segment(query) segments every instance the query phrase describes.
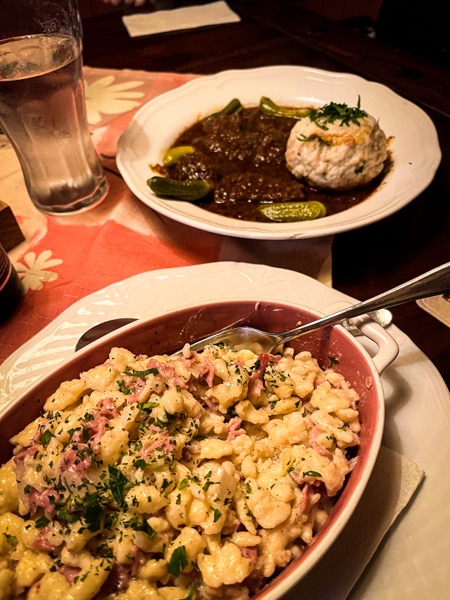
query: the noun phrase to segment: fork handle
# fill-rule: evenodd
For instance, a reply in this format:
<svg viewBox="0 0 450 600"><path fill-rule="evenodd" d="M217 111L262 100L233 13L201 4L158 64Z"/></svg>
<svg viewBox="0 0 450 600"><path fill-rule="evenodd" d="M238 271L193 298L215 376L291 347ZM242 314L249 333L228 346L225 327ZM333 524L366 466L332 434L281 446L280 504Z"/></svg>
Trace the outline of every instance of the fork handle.
<svg viewBox="0 0 450 600"><path fill-rule="evenodd" d="M336 324L345 319L354 317L383 308L387 309L405 303L436 295L450 293L450 262L446 263L376 296L329 315L286 332L279 334L281 344L297 337L302 334L318 329L324 326Z"/></svg>

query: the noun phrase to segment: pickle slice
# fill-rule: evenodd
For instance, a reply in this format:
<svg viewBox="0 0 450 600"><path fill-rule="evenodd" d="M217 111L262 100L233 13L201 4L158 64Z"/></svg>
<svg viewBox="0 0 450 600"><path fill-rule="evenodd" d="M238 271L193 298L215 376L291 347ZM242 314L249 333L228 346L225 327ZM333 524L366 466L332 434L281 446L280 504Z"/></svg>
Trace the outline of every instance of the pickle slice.
<svg viewBox="0 0 450 600"><path fill-rule="evenodd" d="M191 180L181 181L164 177L155 176L147 180L147 184L150 188L158 197L188 201L194 201L202 199L210 193L213 188L207 181L201 180Z"/></svg>
<svg viewBox="0 0 450 600"><path fill-rule="evenodd" d="M273 102L270 98L266 97L261 97L259 106L259 110L264 114L270 116L286 117L289 118L300 119L309 116L311 109L307 107L289 108L279 106Z"/></svg>
<svg viewBox="0 0 450 600"><path fill-rule="evenodd" d="M206 119L208 119L212 117L216 117L224 115L230 115L238 112L242 110L243 106L238 98L234 98L222 109L212 114L207 116Z"/></svg>
<svg viewBox="0 0 450 600"><path fill-rule="evenodd" d="M185 155L194 153L196 149L192 146L178 146L169 149L165 154L163 160L163 164L166 166L171 166L175 164L181 157Z"/></svg>
<svg viewBox="0 0 450 600"><path fill-rule="evenodd" d="M311 220L317 219L326 216L326 211L325 207L321 202L315 201L310 201L306 202L294 202L267 204L260 205L257 209L261 214L272 221L281 222L291 222Z"/></svg>

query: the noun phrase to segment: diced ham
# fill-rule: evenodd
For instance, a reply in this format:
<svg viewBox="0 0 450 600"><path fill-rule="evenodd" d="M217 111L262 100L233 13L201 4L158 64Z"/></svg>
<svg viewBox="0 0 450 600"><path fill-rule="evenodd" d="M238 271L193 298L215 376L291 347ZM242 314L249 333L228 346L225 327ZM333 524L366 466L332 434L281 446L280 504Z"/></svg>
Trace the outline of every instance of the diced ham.
<svg viewBox="0 0 450 600"><path fill-rule="evenodd" d="M144 446L140 454L141 458L145 458L149 456L158 449L160 451L167 453L171 452L176 447L176 443L173 437L164 431L160 433L160 430L155 439L149 444Z"/></svg>
<svg viewBox="0 0 450 600"><path fill-rule="evenodd" d="M293 481L299 485L303 484L304 483L303 476L296 472L297 471L293 471L289 473L291 478L293 479Z"/></svg>
<svg viewBox="0 0 450 600"><path fill-rule="evenodd" d="M139 548L136 546L134 550L134 558L131 567L131 576L135 577L137 574L140 568L146 561L146 556L144 552Z"/></svg>
<svg viewBox="0 0 450 600"><path fill-rule="evenodd" d="M112 398L106 398L97 403L97 408L102 416L109 418L116 418L119 416L119 412Z"/></svg>
<svg viewBox="0 0 450 600"><path fill-rule="evenodd" d="M25 470L25 466L24 464L27 458L30 457L34 458L40 450L40 447L36 445L32 445L22 450L14 456L14 462L16 469L16 476L17 480L21 481Z"/></svg>
<svg viewBox="0 0 450 600"><path fill-rule="evenodd" d="M14 456L14 461L16 465L17 466L27 458L27 457L32 456L34 457L39 451L40 447L36 445L32 445L22 450Z"/></svg>
<svg viewBox="0 0 450 600"><path fill-rule="evenodd" d="M316 452L320 455L326 457L330 458L332 457L332 453L327 449L323 446L319 445L315 447Z"/></svg>
<svg viewBox="0 0 450 600"><path fill-rule="evenodd" d="M255 376L255 372L253 372L249 379L248 390L249 391L249 395L253 397L259 397L261 394L264 388L264 384L263 380L259 377Z"/></svg>
<svg viewBox="0 0 450 600"><path fill-rule="evenodd" d="M253 547L243 547L245 548L241 548L241 555L245 558L249 560L254 564L256 563L257 555L257 549Z"/></svg>
<svg viewBox="0 0 450 600"><path fill-rule="evenodd" d="M278 362L281 357L277 355L273 355L268 353L263 353L258 356L259 365L257 369L253 370L250 376L248 384L248 391L250 396L256 397L260 396L264 388L264 375L265 371L270 364L274 364Z"/></svg>
<svg viewBox="0 0 450 600"><path fill-rule="evenodd" d="M213 362L206 358L203 364L203 368L202 375L203 375L208 386L211 387L213 386L213 382L215 374L215 368Z"/></svg>
<svg viewBox="0 0 450 600"><path fill-rule="evenodd" d="M102 587L100 597L104 598L113 593L125 591L128 589L131 576L130 567L127 565L123 565L115 562L110 572L106 581Z"/></svg>
<svg viewBox="0 0 450 600"><path fill-rule="evenodd" d="M213 413L218 414L220 413L218 403L216 403L208 397L207 396L203 396L200 400L208 407Z"/></svg>
<svg viewBox="0 0 450 600"><path fill-rule="evenodd" d="M92 464L92 460L90 456L83 451L88 448L87 444L80 444L75 444L73 448L67 448L61 456L60 467L61 472L65 474L66 478L71 475L79 476L80 480L84 478L88 470Z"/></svg>
<svg viewBox="0 0 450 600"><path fill-rule="evenodd" d="M314 381L314 388L316 388L323 384L325 380L326 379L322 376L318 376L320 377L316 377L316 379Z"/></svg>
<svg viewBox="0 0 450 600"><path fill-rule="evenodd" d="M39 532L34 541L32 545L34 549L42 550L47 552L51 552L60 549L61 545L57 546L53 545L48 539L49 529L48 527L43 527Z"/></svg>
<svg viewBox="0 0 450 600"><path fill-rule="evenodd" d="M227 441L231 441L237 437L246 433L245 429L241 428L242 419L238 417L232 417L228 423L228 432Z"/></svg>
<svg viewBox="0 0 450 600"><path fill-rule="evenodd" d="M200 453L200 447L197 445L188 445L190 446L185 446L183 449L183 458L187 461L191 461L192 457Z"/></svg>
<svg viewBox="0 0 450 600"><path fill-rule="evenodd" d="M67 478L72 476L83 479L92 463L91 453L97 454L100 444L100 440L109 427L109 420L119 414L113 400L108 398L100 401L98 404L98 409L93 412L90 419L83 421L81 429L77 429L73 434L71 439L72 447L66 449L62 455L60 463L60 468Z"/></svg>
<svg viewBox="0 0 450 600"><path fill-rule="evenodd" d="M52 488L48 488L42 491L43 492L38 492L35 488L31 488L28 496L29 508L30 514L33 515L37 512L38 508L43 508L46 514L50 515L54 514L55 510L54 502L57 497L57 492Z"/></svg>
<svg viewBox="0 0 450 600"><path fill-rule="evenodd" d="M146 365L147 369L157 369L160 375L164 378L169 380L174 378L176 374L174 366L169 364L160 362L153 358L151 358Z"/></svg>
<svg viewBox="0 0 450 600"><path fill-rule="evenodd" d="M82 423L84 432L79 431L78 430L71 440L78 442L84 441L85 432L87 431L88 443L94 454L98 449L100 439L108 428L109 419L105 416L102 415L100 411L95 411L92 415L91 419L87 420Z"/></svg>
<svg viewBox="0 0 450 600"><path fill-rule="evenodd" d="M175 376L173 379L172 384L176 387L180 389L188 389L188 382L183 378L179 376Z"/></svg>
<svg viewBox="0 0 450 600"><path fill-rule="evenodd" d="M311 447L315 449L317 453L321 455L321 456L332 457L332 453L326 448L322 445L318 443L317 438L322 433L320 429L316 426L310 431L309 439Z"/></svg>
<svg viewBox="0 0 450 600"><path fill-rule="evenodd" d="M131 575L130 570L128 566L115 563L117 580L117 591L124 591L128 588L130 579L131 579ZM113 569L114 572L114 566Z"/></svg>
<svg viewBox="0 0 450 600"><path fill-rule="evenodd" d="M146 382L144 378L138 378L134 384L134 389L132 393L128 395L127 401L127 405L131 405L136 403L138 400L143 389L145 388Z"/></svg>
<svg viewBox="0 0 450 600"><path fill-rule="evenodd" d="M188 385L184 378L179 376L176 371L175 362L181 363L185 368L189 367L191 360L189 359L181 359L178 361L172 361L172 364L166 363L162 363L152 357L148 362L146 366L149 369L156 369L161 376L165 379L168 384L183 389L187 389Z"/></svg>
<svg viewBox="0 0 450 600"><path fill-rule="evenodd" d="M302 513L306 513L309 507L310 499L310 484L306 483L305 483L301 491L301 494L299 508Z"/></svg>
<svg viewBox="0 0 450 600"><path fill-rule="evenodd" d="M193 354L188 356L184 356L177 361L184 366L186 368L191 368L197 359L196 355Z"/></svg>
<svg viewBox="0 0 450 600"><path fill-rule="evenodd" d="M67 566L69 565L64 565L58 569L58 572L62 574L66 579L69 583L72 583L76 576L81 572L81 568L77 567Z"/></svg>

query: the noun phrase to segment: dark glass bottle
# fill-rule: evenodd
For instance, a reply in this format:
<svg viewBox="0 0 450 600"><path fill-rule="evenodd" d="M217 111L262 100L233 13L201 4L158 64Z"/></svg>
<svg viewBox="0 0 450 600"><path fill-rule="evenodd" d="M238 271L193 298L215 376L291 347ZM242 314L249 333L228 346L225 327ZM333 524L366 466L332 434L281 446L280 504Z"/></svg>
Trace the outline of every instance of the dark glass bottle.
<svg viewBox="0 0 450 600"><path fill-rule="evenodd" d="M22 283L6 252L0 243L0 323L4 322L18 307L22 299L24 291Z"/></svg>

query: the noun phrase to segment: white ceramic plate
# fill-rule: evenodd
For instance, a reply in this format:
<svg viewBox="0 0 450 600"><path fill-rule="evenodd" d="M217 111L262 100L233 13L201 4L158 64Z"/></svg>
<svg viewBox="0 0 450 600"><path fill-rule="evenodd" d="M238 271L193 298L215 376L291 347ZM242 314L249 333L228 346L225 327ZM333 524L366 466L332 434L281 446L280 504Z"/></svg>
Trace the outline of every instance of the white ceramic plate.
<svg viewBox="0 0 450 600"><path fill-rule="evenodd" d="M389 330L400 346L399 358L381 375L386 398L386 422L383 444L415 462L425 471L426 477L416 496L388 534L368 568L364 572L351 595L351 600L370 600L374 598L386 600L422 600L426 597L436 600L448 599L450 548L450 513L446 508L446 500L450 495L450 439L447 434L450 423L449 393L437 370L418 348L394 325ZM351 298L304 275L287 270L253 264L220 262L189 267L161 270L140 274L101 290L77 302L12 355L0 367L0 410L26 390L39 377L73 354L76 342L87 329L102 321L123 317L143 318L199 303L239 298L287 302L308 306L320 312L330 313L351 303ZM347 526L341 536L349 535L344 571L332 573L330 599L343 600L345 594L336 595L336 590L346 588L341 579L351 580L353 575L359 576L358 565L348 558L358 552ZM306 588L307 579L299 584L289 597L296 598L303 594L311 600L323 600L324 596ZM358 530L359 548L365 533ZM389 481L380 493L384 495L389 488ZM376 503L372 518L377 518Z"/></svg>
<svg viewBox="0 0 450 600"><path fill-rule="evenodd" d="M324 236L364 226L384 218L400 209L421 193L432 180L441 158L437 135L432 121L421 109L384 86L350 74L329 72L310 68L290 66L277 66L245 70L226 71L215 75L202 77L155 98L143 106L136 114L118 144L117 164L126 183L137 197L156 211L179 222L204 230L236 237L258 239L294 239ZM199 119L223 107L233 98L239 98L244 105L258 105L261 96L268 96L280 105L322 105L332 101L355 106L360 96L362 108L377 118L386 135L394 138L390 146L394 163L393 169L375 192L365 201L343 212L314 221L294 223L253 223L213 214L191 203L158 198L147 186L146 181L155 174L150 168L150 164L161 164L164 154L182 131Z"/></svg>

